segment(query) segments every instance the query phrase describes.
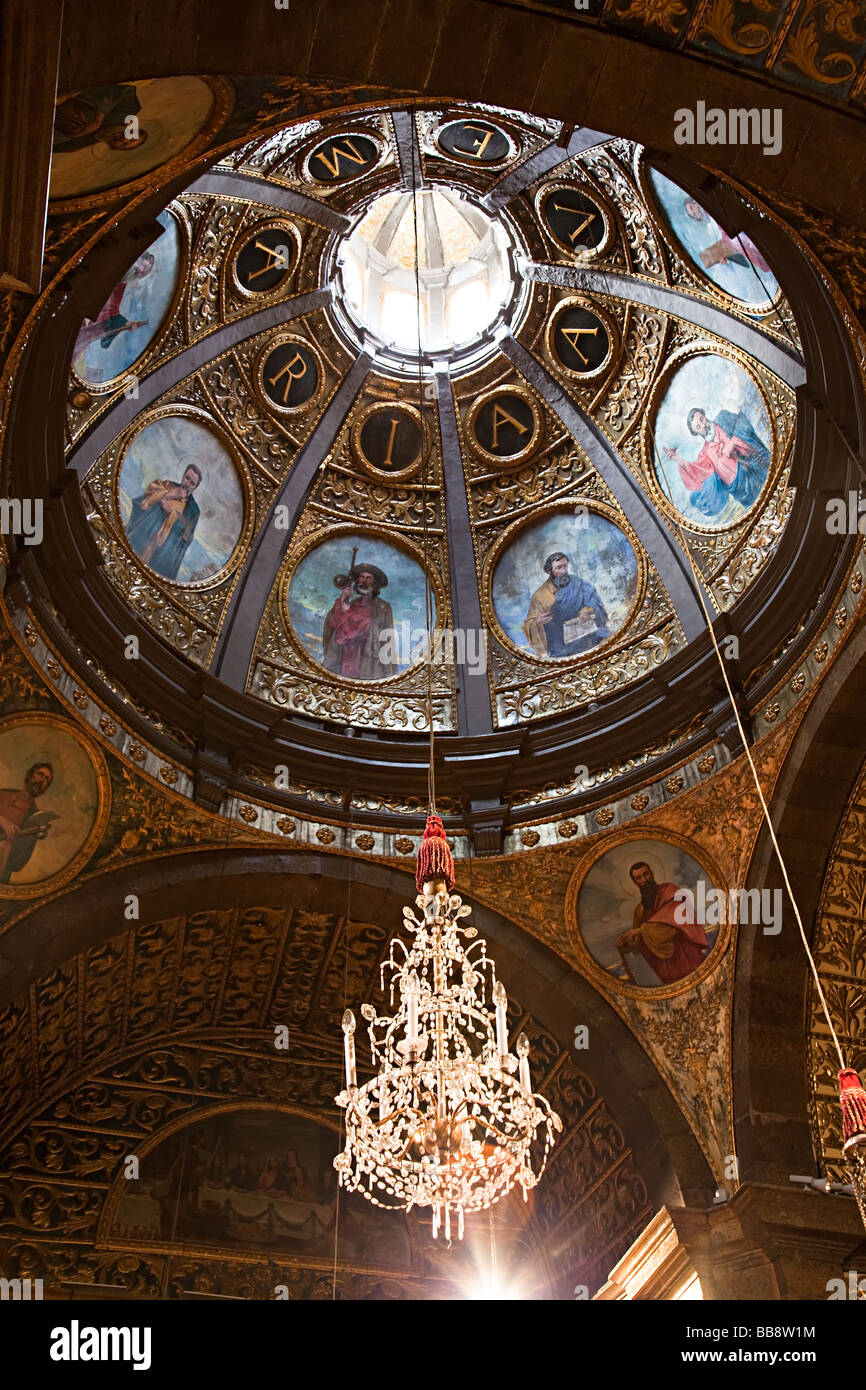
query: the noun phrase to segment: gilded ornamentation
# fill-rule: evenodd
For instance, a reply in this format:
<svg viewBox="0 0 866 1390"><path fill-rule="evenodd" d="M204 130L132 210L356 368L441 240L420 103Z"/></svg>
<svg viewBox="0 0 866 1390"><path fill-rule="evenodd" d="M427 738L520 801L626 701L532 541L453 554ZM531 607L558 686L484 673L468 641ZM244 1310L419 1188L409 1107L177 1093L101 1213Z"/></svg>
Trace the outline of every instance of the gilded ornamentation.
<svg viewBox="0 0 866 1390"><path fill-rule="evenodd" d="M163 765L159 770L159 776L167 785L172 786L178 781L178 773L177 769L169 765Z"/></svg>
<svg viewBox="0 0 866 1390"><path fill-rule="evenodd" d="M778 719L780 712L780 707L778 703L774 702L766 707L762 714L766 723L773 723Z"/></svg>
<svg viewBox="0 0 866 1390"><path fill-rule="evenodd" d="M104 735L109 738L113 738L117 732L117 724L107 716L104 716L100 719L99 726Z"/></svg>
<svg viewBox="0 0 866 1390"><path fill-rule="evenodd" d="M829 653L829 645L826 641L822 641L815 647L813 655L816 662L822 664L826 660Z"/></svg>
<svg viewBox="0 0 866 1390"><path fill-rule="evenodd" d="M323 827L316 831L316 837L322 844L329 845L335 841L336 837L335 833L329 827Z"/></svg>
<svg viewBox="0 0 866 1390"><path fill-rule="evenodd" d="M806 674L802 671L793 677L790 683L790 687L793 693L797 694L802 691L806 683Z"/></svg>
<svg viewBox="0 0 866 1390"><path fill-rule="evenodd" d="M630 806L637 812L641 812L646 809L649 803L649 796L645 793L639 793L631 798Z"/></svg>
<svg viewBox="0 0 866 1390"><path fill-rule="evenodd" d="M127 749L129 755L135 762L143 762L146 756L146 751L138 742L132 742Z"/></svg>
<svg viewBox="0 0 866 1390"><path fill-rule="evenodd" d="M363 851L367 851L373 848L375 844L375 840L374 836L365 832L355 836L355 845Z"/></svg>
<svg viewBox="0 0 866 1390"><path fill-rule="evenodd" d="M668 777L665 782L665 789L671 794L675 794L682 790L684 783L684 778L679 775Z"/></svg>
<svg viewBox="0 0 866 1390"><path fill-rule="evenodd" d="M532 849L540 841L540 835L538 831L531 829L521 831L520 836L521 843Z"/></svg>
<svg viewBox="0 0 866 1390"><path fill-rule="evenodd" d="M560 823L557 827L557 832L562 838L567 839L573 838L579 832L579 827L577 823L571 820L567 820Z"/></svg>
<svg viewBox="0 0 866 1390"><path fill-rule="evenodd" d="M415 842L408 837L400 836L395 839L394 846L398 853L405 856L413 853L415 849Z"/></svg>
<svg viewBox="0 0 866 1390"><path fill-rule="evenodd" d="M709 774L714 770L716 763L716 759L714 755L710 754L700 758L697 763L698 770L705 775Z"/></svg>
<svg viewBox="0 0 866 1390"><path fill-rule="evenodd" d="M256 808L248 804L242 804L239 809L239 815L246 823L251 824L255 823L258 819L259 812Z"/></svg>
<svg viewBox="0 0 866 1390"><path fill-rule="evenodd" d="M628 0L627 7L620 4L617 11L623 20L636 19L648 27L657 25L665 34L676 35L683 17L689 13L687 7L678 0Z"/></svg>
<svg viewBox="0 0 866 1390"><path fill-rule="evenodd" d="M862 586L862 575L858 570L852 577L850 583L851 592L858 595Z"/></svg>
<svg viewBox="0 0 866 1390"><path fill-rule="evenodd" d="M819 976L826 994L834 1027L849 1065L859 1069L861 1076L866 1068L862 1006L866 939L866 771L863 767L843 815L832 850L817 912L813 949ZM810 1026L811 1117L813 1134L820 1157L818 1169L832 1181L850 1181L842 1154L841 1113L838 1102L838 1062L814 986L810 984L809 996Z"/></svg>
<svg viewBox="0 0 866 1390"><path fill-rule="evenodd" d="M609 808L604 808L596 812L595 819L599 826L604 827L608 825L614 820L615 812ZM562 833L561 826L560 833Z"/></svg>
<svg viewBox="0 0 866 1390"><path fill-rule="evenodd" d="M277 818L276 825L280 832L285 835L291 835L295 833L296 827L296 822L284 816Z"/></svg>

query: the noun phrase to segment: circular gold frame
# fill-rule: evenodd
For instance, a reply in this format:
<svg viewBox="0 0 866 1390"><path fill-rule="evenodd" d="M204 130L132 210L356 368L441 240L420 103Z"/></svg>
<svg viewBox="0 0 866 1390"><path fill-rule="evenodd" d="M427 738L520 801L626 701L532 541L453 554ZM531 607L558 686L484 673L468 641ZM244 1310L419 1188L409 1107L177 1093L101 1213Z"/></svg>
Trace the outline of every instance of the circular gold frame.
<svg viewBox="0 0 866 1390"><path fill-rule="evenodd" d="M240 228L229 253L230 282L237 293L252 301L261 301L281 293L288 281L298 269L302 253L302 239L299 229L288 218L274 217L259 220L250 226ZM293 248L293 255L289 267L285 270L277 284L266 290L249 289L239 281L236 269L237 259L252 238L271 229L285 231Z"/></svg>
<svg viewBox="0 0 866 1390"><path fill-rule="evenodd" d="M554 245L578 263L601 257L607 252L617 231L616 218L608 203L596 192L594 187L571 180L555 179L540 187L534 198L534 211L539 224ZM552 230L543 211L543 206L549 196L558 191L579 193L597 206L604 224L604 233L598 245L592 248L577 248L561 240Z"/></svg>
<svg viewBox="0 0 866 1390"><path fill-rule="evenodd" d="M126 202L149 187L163 187L204 152L231 113L236 103L235 87L227 77L190 73L174 75L196 77L210 87L214 95L214 106L203 127L181 151L128 183L114 185L93 192L50 201L48 208L50 215L105 206L122 200ZM65 93L61 99L78 94L83 88L73 92Z"/></svg>
<svg viewBox="0 0 866 1390"><path fill-rule="evenodd" d="M92 855L102 838L108 822L111 806L110 775L104 754L92 736L78 723L63 716L48 711L23 711L0 718L0 734L9 729L25 725L49 725L64 732L74 739L89 757L94 770L97 787L97 808L93 826L82 846L65 867L50 877L33 884L0 884L0 900L23 900L45 896L60 889L77 875Z"/></svg>
<svg viewBox="0 0 866 1390"><path fill-rule="evenodd" d="M355 127L347 128L341 128L333 132L320 132L311 140L305 143L295 157L295 165L299 176L305 183L328 189L343 188L363 178L368 177L380 168L390 148L379 130ZM369 139L377 146L378 154L376 161L368 168L342 178L330 180L317 179L310 171L309 162L322 144L343 139L351 139L354 136L362 136Z"/></svg>
<svg viewBox="0 0 866 1390"><path fill-rule="evenodd" d="M350 446L355 459L367 473L378 481L401 481L415 474L429 456L431 440L428 427L419 409L409 402L400 401L392 402L376 401L364 408L358 415L352 425L350 433ZM371 417L380 411L401 412L414 420L419 427L421 438L419 451L412 463L399 470L388 470L380 469L368 459L363 449L360 438L364 426Z"/></svg>
<svg viewBox="0 0 866 1390"><path fill-rule="evenodd" d="M287 558L277 584L279 613L283 629L297 655L315 671L338 686L361 692L372 689L385 689L398 683L425 664L421 661L411 664L395 675L373 680L353 680L330 671L318 662L296 636L290 616L289 591L294 573L303 559L325 541L341 536L359 536L368 535L402 550L414 560L432 585L436 609L434 621L438 627L450 627L450 610L444 584L436 570L428 566L421 548L403 536L396 536L380 528L362 525L341 524L320 530L305 538L303 544Z"/></svg>
<svg viewBox="0 0 866 1390"><path fill-rule="evenodd" d="M258 352L252 374L254 388L263 408L280 416L295 416L311 409L316 405L325 387L325 373L322 355L318 349L305 338L296 333L288 331L278 333L269 339ZM312 395L303 402L294 406L281 406L270 398L264 386L264 365L271 352L286 343L293 343L309 352L313 357L316 364L318 379L316 388Z"/></svg>
<svg viewBox="0 0 866 1390"><path fill-rule="evenodd" d="M646 486L655 505L667 518L693 532L712 535L725 534L752 522L766 500L769 492L774 487L785 460L777 458L778 434L768 395L749 357L726 344L709 342L704 340L685 345L670 355L658 373L646 400L640 432L641 459ZM655 458L650 440L655 430L655 417L664 395L677 372L687 361L700 356L720 356L730 359L749 377L758 391L767 414L771 436L769 446L771 462L764 485L752 505L740 516L722 526L705 525L685 517L666 495L656 473Z"/></svg>
<svg viewBox="0 0 866 1390"><path fill-rule="evenodd" d="M609 850L629 841L657 840L684 851L704 869L714 888L728 894L729 890L725 877L709 853L701 846L674 831L647 826L643 828L623 828L602 836L577 865L568 884L565 906L565 923L569 939L578 957L581 969L596 985L623 996L643 1000L668 999L689 991L715 971L729 944L733 925L729 919L719 926L716 939L703 962L690 974L682 980L654 987L638 985L617 979L594 959L580 932L578 905L580 891L591 869Z"/></svg>
<svg viewBox="0 0 866 1390"><path fill-rule="evenodd" d="M565 670L596 661L600 654L605 654L623 645L623 638L639 611L645 597L648 574L647 560L639 540L628 521L611 507L595 499L576 496L565 502L560 499L519 518L508 526L491 549L484 562L481 585L483 615L487 624L505 647L520 657L541 667ZM548 516L557 514L574 515L578 506L600 515L618 528L629 542L635 557L638 571L635 595L625 620L615 633L598 645L575 657L540 656L533 651L517 646L507 634L497 618L493 596L493 579L497 565L504 552L520 532Z"/></svg>
<svg viewBox="0 0 866 1390"><path fill-rule="evenodd" d="M576 381L589 382L596 381L609 372L618 356L620 344L620 334L618 326L611 313L590 299L580 295L569 295L559 301L551 313L544 334L544 344L546 355L555 368ZM609 344L608 351L602 363L590 371L583 372L570 368L563 363L555 350L554 336L559 319L571 308L580 308L595 315L602 323L608 334Z"/></svg>
<svg viewBox="0 0 866 1390"><path fill-rule="evenodd" d="M190 269L192 249L192 238L189 220L186 210L181 203L171 202L163 211L170 216L176 225L179 251L177 281L161 324L151 341L127 369L102 383L92 383L79 376L70 362L70 376L75 383L93 396L107 395L117 390L124 382L140 378L136 368L151 356L157 357L170 329L185 291ZM154 242L145 250L150 250Z"/></svg>
<svg viewBox="0 0 866 1390"><path fill-rule="evenodd" d="M474 401L467 415L465 429L469 444L473 451L485 461L500 468L511 468L524 462L538 450L544 437L544 417L538 400L530 390L521 384L507 385L500 384L485 392ZM519 453L506 456L497 455L487 451L478 440L475 427L479 413L491 401L503 396L516 396L528 405L533 417L533 429L530 441Z"/></svg>
<svg viewBox="0 0 866 1390"><path fill-rule="evenodd" d="M161 406L137 418L121 438L112 468L112 497L114 509L114 533L122 542L126 551L138 567L158 586L165 586L175 599L183 593L208 589L220 583L236 569L251 536L255 511L255 503L252 483L242 457L224 428L202 409L191 405L170 403ZM134 438L147 427L161 419L181 415L210 430L232 459L239 477L244 497L244 516L238 539L231 554L219 571L204 580L189 582L168 579L154 571L139 557L128 541L119 502L119 479L125 456Z"/></svg>
<svg viewBox="0 0 866 1390"><path fill-rule="evenodd" d="M698 263L694 261L669 224L667 215L653 187L649 172L654 170L673 184L677 181L654 166L642 151L638 163L637 173L640 189L654 225L669 253L673 252L684 265L697 276L700 285L728 309L733 308L749 320L765 318L773 314L784 297L780 284L773 298L756 301L742 300L716 283ZM724 185L739 194L740 190L726 177L720 176ZM683 188L682 193L700 204L700 199L691 195Z"/></svg>
<svg viewBox="0 0 866 1390"><path fill-rule="evenodd" d="M468 154L464 156L446 150L440 143L440 134L449 126L459 124L471 124L473 119L471 113L465 116L450 116L437 125L432 134L432 140L437 153L442 158L464 167L493 170L501 169L514 160L519 152L519 146L511 132L500 123L485 116L478 116L477 121L498 130L506 139L509 147L507 154L499 161L482 161Z"/></svg>

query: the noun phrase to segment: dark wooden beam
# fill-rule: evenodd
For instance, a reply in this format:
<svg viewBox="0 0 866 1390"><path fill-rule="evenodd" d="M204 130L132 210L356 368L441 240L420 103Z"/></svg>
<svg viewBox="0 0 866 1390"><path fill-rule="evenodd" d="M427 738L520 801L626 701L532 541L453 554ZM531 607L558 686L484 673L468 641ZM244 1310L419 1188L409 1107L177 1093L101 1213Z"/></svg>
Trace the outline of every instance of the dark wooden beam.
<svg viewBox="0 0 866 1390"><path fill-rule="evenodd" d="M35 294L40 292L51 159L52 137L64 0L41 0L37 6L30 0L5 0L0 9L0 163L3 173L0 183L0 286Z"/></svg>

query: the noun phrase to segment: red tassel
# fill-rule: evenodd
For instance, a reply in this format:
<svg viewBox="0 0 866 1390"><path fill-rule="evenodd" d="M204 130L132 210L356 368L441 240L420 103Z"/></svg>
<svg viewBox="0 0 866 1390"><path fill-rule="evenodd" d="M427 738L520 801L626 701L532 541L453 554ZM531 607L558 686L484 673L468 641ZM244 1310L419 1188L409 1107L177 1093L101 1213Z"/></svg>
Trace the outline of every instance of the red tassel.
<svg viewBox="0 0 866 1390"><path fill-rule="evenodd" d="M438 815L429 814L417 859L416 878L417 891L422 892L424 883L443 879L449 892L454 888L454 866L452 854L448 845L442 820Z"/></svg>
<svg viewBox="0 0 866 1390"><path fill-rule="evenodd" d="M846 1141L856 1134L866 1133L866 1094L856 1071L849 1068L839 1072L840 1097L843 1119L843 1140Z"/></svg>

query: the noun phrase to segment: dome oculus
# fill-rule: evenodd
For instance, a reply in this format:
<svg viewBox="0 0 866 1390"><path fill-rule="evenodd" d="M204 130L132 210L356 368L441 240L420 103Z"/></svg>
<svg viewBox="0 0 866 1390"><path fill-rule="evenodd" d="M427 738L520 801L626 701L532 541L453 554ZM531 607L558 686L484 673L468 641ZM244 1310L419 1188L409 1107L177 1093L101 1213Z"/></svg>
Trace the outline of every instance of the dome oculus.
<svg viewBox="0 0 866 1390"><path fill-rule="evenodd" d="M494 221L478 206L452 188L440 185L417 192L390 192L374 200L349 236L339 244L336 257L343 294L342 303L362 336L372 336L382 347L417 356L419 344L422 352L442 353L470 346L492 331L511 303L516 290L512 265L513 243L503 221Z"/></svg>

